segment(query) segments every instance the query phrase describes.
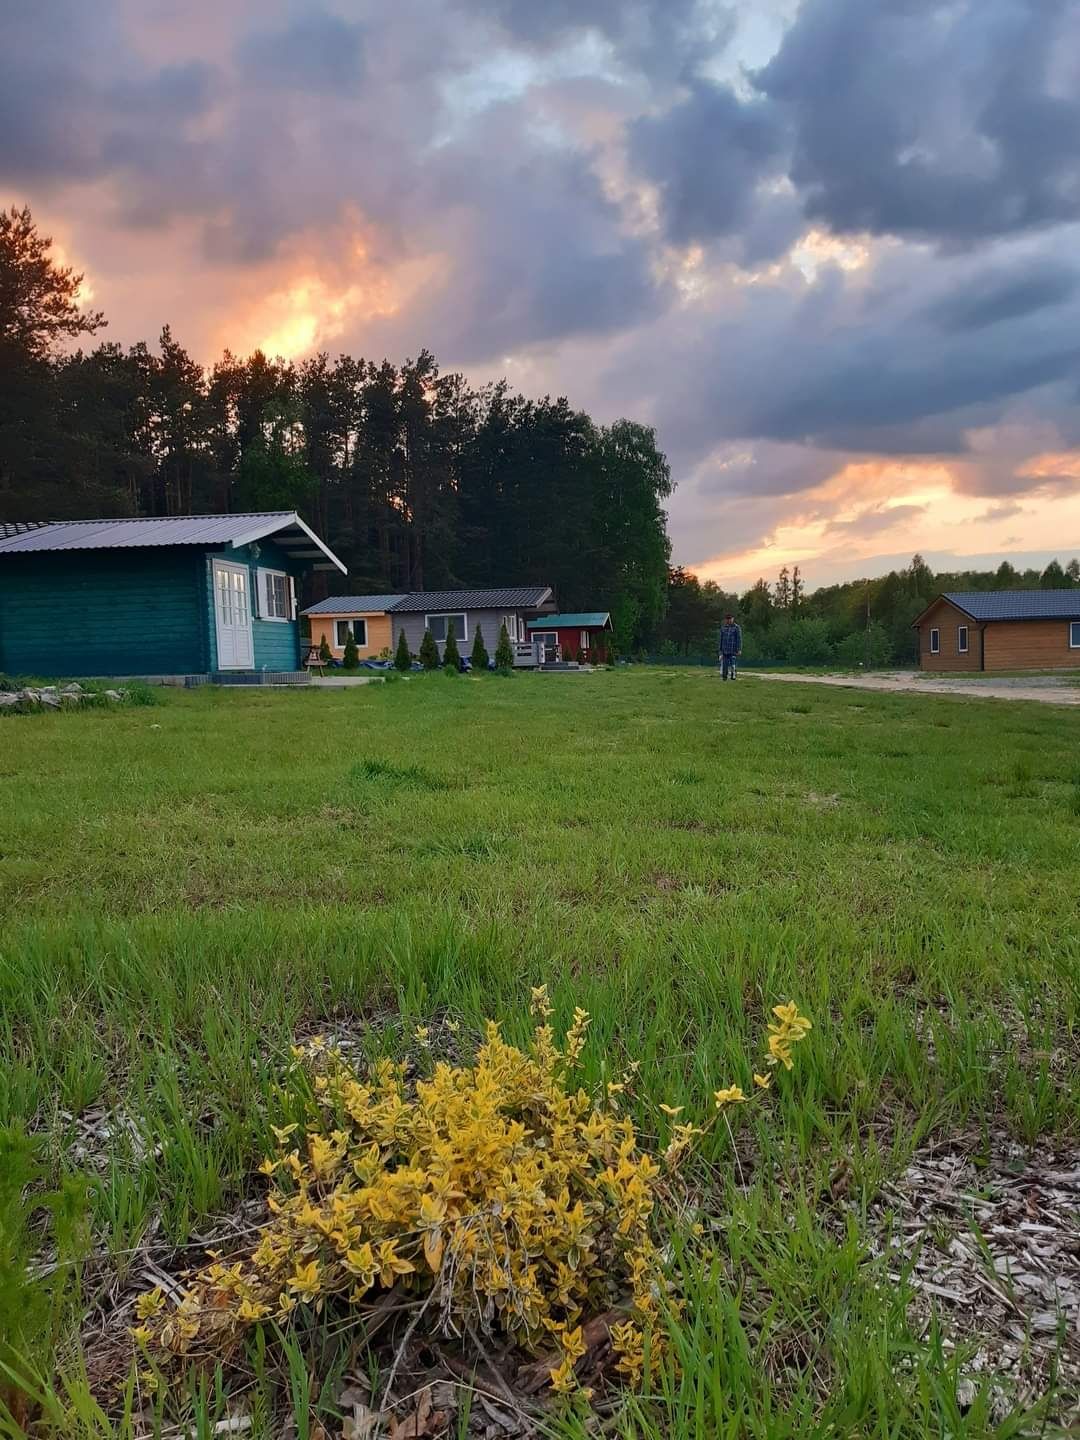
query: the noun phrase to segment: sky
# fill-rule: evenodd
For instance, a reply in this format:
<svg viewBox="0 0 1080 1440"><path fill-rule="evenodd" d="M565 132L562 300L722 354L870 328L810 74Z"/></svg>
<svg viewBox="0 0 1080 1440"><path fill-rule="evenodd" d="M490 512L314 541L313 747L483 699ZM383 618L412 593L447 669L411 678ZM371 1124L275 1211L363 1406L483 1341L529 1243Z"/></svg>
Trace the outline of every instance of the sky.
<svg viewBox="0 0 1080 1440"><path fill-rule="evenodd" d="M260 348L298 359L316 350L401 360L425 347L478 383L504 376L525 394L562 394L603 422L626 416L654 425L676 481L669 517L674 560L733 588L797 562L811 586L884 571L920 550L935 568L1042 563L1080 552L1080 0L393 0L0 0L0 203L28 203L64 259L86 273L84 296L109 317L108 340L155 339L164 322L199 360Z"/></svg>

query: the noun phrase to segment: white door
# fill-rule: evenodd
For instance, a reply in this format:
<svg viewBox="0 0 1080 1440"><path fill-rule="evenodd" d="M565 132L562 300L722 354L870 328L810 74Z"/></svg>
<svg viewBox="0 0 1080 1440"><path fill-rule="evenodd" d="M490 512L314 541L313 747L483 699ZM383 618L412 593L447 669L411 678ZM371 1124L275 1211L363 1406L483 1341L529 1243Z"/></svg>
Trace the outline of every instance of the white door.
<svg viewBox="0 0 1080 1440"><path fill-rule="evenodd" d="M249 590L249 572L247 566L214 559L213 564L214 595L218 664L220 670L254 668L253 639Z"/></svg>

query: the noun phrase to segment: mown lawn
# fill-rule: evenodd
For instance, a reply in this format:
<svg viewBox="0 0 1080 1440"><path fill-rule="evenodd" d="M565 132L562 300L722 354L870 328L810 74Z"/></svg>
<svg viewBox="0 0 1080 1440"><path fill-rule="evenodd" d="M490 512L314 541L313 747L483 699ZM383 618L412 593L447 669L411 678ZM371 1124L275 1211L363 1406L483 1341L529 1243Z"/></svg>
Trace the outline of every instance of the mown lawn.
<svg viewBox="0 0 1080 1440"><path fill-rule="evenodd" d="M816 1025L776 1095L709 1134L693 1182L715 1253L689 1246L676 1222L673 1265L686 1295L681 1372L604 1416L608 1435L915 1436L1023 1433L1019 1419L992 1419L989 1388L957 1403L964 1356L915 1324L903 1282L889 1282L867 1246L866 1215L880 1188L928 1138L964 1136L975 1152L1005 1132L1026 1145L1045 1135L1074 1153L1080 1127L1080 767L1075 714L1035 705L718 681L711 672L641 672L413 680L349 691L165 691L158 707L0 719L0 1124L33 1135L40 1177L25 1191L9 1136L7 1178L0 1174L0 1321L70 1411L55 1433L107 1436L79 1380L78 1325L98 1335L145 1284L146 1257L175 1269L244 1198L259 1194L291 1041L319 1030L399 1053L416 1027L453 1015L466 1034L494 1015L512 1039L526 1034L529 986L547 981L563 1023L578 1004L594 1015L584 1083L598 1086L633 1058L642 1064L632 1111L644 1134L666 1134L659 1101L705 1117L715 1088L747 1075L770 1006L793 997ZM46 1262L29 1296L17 1282L21 1243ZM65 1200L48 1211L27 1202L67 1181ZM585 1420L552 1420L559 1433L584 1434ZM30 1235L17 1236L17 1212L30 1213Z"/></svg>

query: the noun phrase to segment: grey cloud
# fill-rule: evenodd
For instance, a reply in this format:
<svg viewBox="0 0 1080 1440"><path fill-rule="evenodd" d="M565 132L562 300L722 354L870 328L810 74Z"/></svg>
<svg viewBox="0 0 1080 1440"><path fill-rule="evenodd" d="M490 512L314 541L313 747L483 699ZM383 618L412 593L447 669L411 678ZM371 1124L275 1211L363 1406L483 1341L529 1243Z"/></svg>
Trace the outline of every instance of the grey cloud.
<svg viewBox="0 0 1080 1440"><path fill-rule="evenodd" d="M978 277L969 285L938 300L934 314L938 323L947 330L978 329L1052 307L1069 299L1080 285L1080 275L1072 266L1044 262L1030 262L1014 273L995 271Z"/></svg>
<svg viewBox="0 0 1080 1440"><path fill-rule="evenodd" d="M995 522L1010 518L1023 512L1023 506L1016 501L1003 501L991 505L978 518L980 522Z"/></svg>
<svg viewBox="0 0 1080 1440"><path fill-rule="evenodd" d="M674 77L692 72L700 62L721 52L733 36L735 21L733 8L716 0L541 0L456 0L461 9L472 15L486 15L495 21L511 40L537 50L553 50L570 37L592 30L614 45L620 60L651 75Z"/></svg>
<svg viewBox="0 0 1080 1440"><path fill-rule="evenodd" d="M825 527L827 533L850 536L867 537L889 529L896 525L926 513L928 507L924 505L902 504L890 507L878 506L870 507L849 520L832 520Z"/></svg>
<svg viewBox="0 0 1080 1440"><path fill-rule="evenodd" d="M425 341L462 360L498 359L521 346L541 345L567 336L593 336L627 329L660 312L668 297L667 285L654 278L646 239L626 233L618 207L606 197L586 155L547 143L530 133L527 108L509 103L462 135L454 146L436 150L416 172L405 224L421 248L427 241L447 252L451 267L447 284L424 302Z"/></svg>
<svg viewBox="0 0 1080 1440"><path fill-rule="evenodd" d="M756 189L761 181L775 172L784 140L780 119L774 108L761 100L741 101L729 87L701 81L692 84L688 97L663 115L640 118L630 129L630 155L639 170L655 183L660 191L667 235L678 245L710 239L739 228L750 219Z"/></svg>
<svg viewBox="0 0 1080 1440"><path fill-rule="evenodd" d="M364 51L363 28L327 11L313 8L304 11L283 27L258 31L247 36L237 47L237 61L249 79L283 88L319 92L347 92L356 86L363 72Z"/></svg>
<svg viewBox="0 0 1080 1440"><path fill-rule="evenodd" d="M791 177L804 196L807 213L841 231L869 231L963 243L1047 225L1080 216L1080 98L1054 87L1063 56L1075 59L1080 43L1079 0L824 0L806 0L776 55L756 77L757 88L789 116L795 138Z"/></svg>

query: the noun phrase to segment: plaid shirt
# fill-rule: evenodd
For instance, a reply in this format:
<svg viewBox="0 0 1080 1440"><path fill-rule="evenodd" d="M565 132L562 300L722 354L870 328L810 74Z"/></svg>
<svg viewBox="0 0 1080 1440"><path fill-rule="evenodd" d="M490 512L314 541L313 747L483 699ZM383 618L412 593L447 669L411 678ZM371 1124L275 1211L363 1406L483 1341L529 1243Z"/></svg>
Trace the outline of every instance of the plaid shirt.
<svg viewBox="0 0 1080 1440"><path fill-rule="evenodd" d="M741 650L742 641L741 628L736 622L730 625L722 625L719 632L719 654L724 655L737 655Z"/></svg>

